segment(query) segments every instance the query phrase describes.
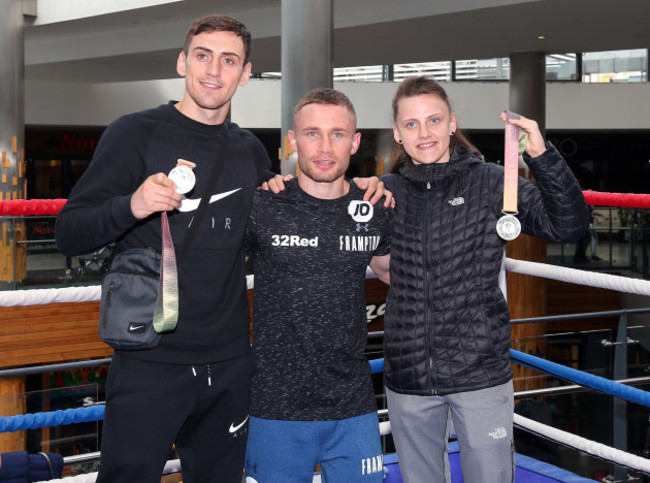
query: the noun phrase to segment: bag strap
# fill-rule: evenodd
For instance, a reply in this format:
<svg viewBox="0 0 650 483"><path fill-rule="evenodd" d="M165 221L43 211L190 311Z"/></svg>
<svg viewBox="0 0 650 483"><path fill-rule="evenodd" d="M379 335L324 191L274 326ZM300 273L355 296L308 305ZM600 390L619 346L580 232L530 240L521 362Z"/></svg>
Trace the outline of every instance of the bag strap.
<svg viewBox="0 0 650 483"><path fill-rule="evenodd" d="M212 170L200 200L198 209L189 227L177 258L169 227L167 212L163 212L161 216L162 248L162 256L160 272L158 296L155 307L153 319L154 330L159 333L173 330L176 326L178 321L179 307L178 273L177 264L180 258L191 245L196 235L198 228L207 211L209 203L209 190L215 183L224 164L229 142L226 123L221 137L223 142L219 143L217 151L216 162Z"/></svg>

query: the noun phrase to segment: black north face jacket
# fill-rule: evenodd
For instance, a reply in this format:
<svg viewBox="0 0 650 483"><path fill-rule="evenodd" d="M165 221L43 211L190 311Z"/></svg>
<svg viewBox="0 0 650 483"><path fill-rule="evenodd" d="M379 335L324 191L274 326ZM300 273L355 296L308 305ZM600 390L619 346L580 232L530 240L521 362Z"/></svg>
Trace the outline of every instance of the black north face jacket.
<svg viewBox="0 0 650 483"><path fill-rule="evenodd" d="M507 304L498 285L498 278L504 254L504 242L496 233L496 222L502 215L504 170L502 166L483 162L478 152L457 147L448 163L428 165L406 165L396 174L385 175L383 180L396 198L394 233L391 248L390 286L385 317L385 381L388 388L399 393L422 395L447 394L487 388L508 382L512 377L510 365L510 316ZM519 177L518 217L524 233L554 241L570 242L579 239L588 229L590 215L578 182L557 150L549 142L547 151L537 158L524 157L538 186Z"/></svg>

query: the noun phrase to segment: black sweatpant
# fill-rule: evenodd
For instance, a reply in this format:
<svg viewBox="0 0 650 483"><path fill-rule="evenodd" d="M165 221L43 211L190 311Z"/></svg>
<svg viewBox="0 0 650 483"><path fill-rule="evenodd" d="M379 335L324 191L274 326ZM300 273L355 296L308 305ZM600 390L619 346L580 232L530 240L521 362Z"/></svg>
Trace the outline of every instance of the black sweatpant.
<svg viewBox="0 0 650 483"><path fill-rule="evenodd" d="M113 357L107 381L107 397L102 439L98 483L159 483L165 463L174 442L180 458L183 481L187 483L241 483L248 429L249 387L252 370L252 360L249 354L230 360L208 364L186 365L153 363L116 353Z"/></svg>

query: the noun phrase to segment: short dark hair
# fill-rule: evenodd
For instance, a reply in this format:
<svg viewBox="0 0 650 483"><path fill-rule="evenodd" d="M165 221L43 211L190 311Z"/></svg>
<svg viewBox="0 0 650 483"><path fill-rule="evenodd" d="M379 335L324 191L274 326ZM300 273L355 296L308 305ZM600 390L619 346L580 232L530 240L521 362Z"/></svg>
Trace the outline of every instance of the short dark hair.
<svg viewBox="0 0 650 483"><path fill-rule="evenodd" d="M346 95L339 91L329 88L317 88L309 92L300 99L295 107L293 112L294 116L305 106L311 104L317 104L341 106L347 109L353 116L356 124L356 112L352 103Z"/></svg>
<svg viewBox="0 0 650 483"><path fill-rule="evenodd" d="M196 20L187 31L185 39L184 50L185 56L189 55L189 47L194 36L207 32L220 31L231 32L241 38L244 44L245 52L244 65L249 61L251 49L251 35L245 25L237 20L227 15L221 14L212 14Z"/></svg>

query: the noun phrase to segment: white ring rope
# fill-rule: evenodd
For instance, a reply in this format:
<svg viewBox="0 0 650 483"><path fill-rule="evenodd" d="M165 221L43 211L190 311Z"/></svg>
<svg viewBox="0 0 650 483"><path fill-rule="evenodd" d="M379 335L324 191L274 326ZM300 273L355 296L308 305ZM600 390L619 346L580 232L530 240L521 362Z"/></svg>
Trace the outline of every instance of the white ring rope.
<svg viewBox="0 0 650 483"><path fill-rule="evenodd" d="M50 480L46 483L95 483L98 475L97 471L92 473L82 474L74 476L57 479ZM181 471L180 460L178 459L167 461L164 468L162 473L163 475L167 474L178 473Z"/></svg>
<svg viewBox="0 0 650 483"><path fill-rule="evenodd" d="M48 480L48 483L95 483L98 475L97 471L92 473L81 474L74 476L66 477L59 479Z"/></svg>
<svg viewBox="0 0 650 483"><path fill-rule="evenodd" d="M650 474L650 460L607 446L543 424L514 413L514 424L524 429L556 442L602 459L613 462L634 470ZM47 483L95 483L97 476L97 472L60 479L51 480ZM180 460L167 461L163 474L180 472ZM384 436L391 433L391 426L390 421L379 422L380 435Z"/></svg>
<svg viewBox="0 0 650 483"><path fill-rule="evenodd" d="M587 439L552 427L524 417L516 413L514 415L514 424L524 429L556 442L602 459L607 460L634 470L650 474L650 460ZM391 428L390 421L385 421L379 423L380 435L384 436L391 433Z"/></svg>
<svg viewBox="0 0 650 483"><path fill-rule="evenodd" d="M554 441L608 461L611 461L625 467L635 470L650 474L650 460L587 439L552 427L548 426L515 413L514 418L515 425Z"/></svg>
<svg viewBox="0 0 650 483"><path fill-rule="evenodd" d="M38 289L7 291L0 291L0 307L22 306L29 305L41 305L53 303L83 302L100 300L101 294L101 286L97 285L96 286L74 287L70 287L54 289Z"/></svg>
<svg viewBox="0 0 650 483"><path fill-rule="evenodd" d="M514 424L526 430L548 439L583 452L605 460L610 461L634 470L650 474L650 460L587 439L552 427L524 417L516 413L514 415ZM391 433L391 428L390 421L385 421L379 423L380 435L384 436Z"/></svg>
<svg viewBox="0 0 650 483"><path fill-rule="evenodd" d="M608 274L591 272L541 263L504 258L506 269L511 272L551 279L572 283L642 295L650 295L650 281ZM101 287L97 285L84 287L71 287L56 289L39 289L8 291L0 291L0 307L72 302L99 301L101 296ZM254 287L254 275L247 275L247 290ZM376 278L375 274L368 267L366 278Z"/></svg>
<svg viewBox="0 0 650 483"><path fill-rule="evenodd" d="M650 295L650 281L602 273L598 273L535 262L518 260L506 258L506 269L512 272L529 275L583 285L642 295Z"/></svg>
<svg viewBox="0 0 650 483"><path fill-rule="evenodd" d="M537 422L514 413L514 423L524 429L556 442L573 448L596 457L619 464L628 468L650 474L650 460L613 448ZM62 479L50 480L50 483L94 483L98 473L92 473ZM180 460L167 461L164 474L180 472ZM384 436L391 433L391 426L390 421L379 422L380 435Z"/></svg>
<svg viewBox="0 0 650 483"><path fill-rule="evenodd" d="M101 285L92 285L94 286L71 287L52 289L37 289L6 291L0 291L0 307L5 307L35 305L43 305L53 303L63 303L82 302L99 301L101 298ZM247 289L253 288L253 275L247 275Z"/></svg>
<svg viewBox="0 0 650 483"><path fill-rule="evenodd" d="M380 435L384 436L392 433L391 425L390 421L383 421L379 423L379 427Z"/></svg>

